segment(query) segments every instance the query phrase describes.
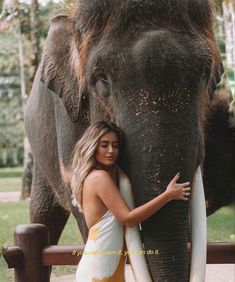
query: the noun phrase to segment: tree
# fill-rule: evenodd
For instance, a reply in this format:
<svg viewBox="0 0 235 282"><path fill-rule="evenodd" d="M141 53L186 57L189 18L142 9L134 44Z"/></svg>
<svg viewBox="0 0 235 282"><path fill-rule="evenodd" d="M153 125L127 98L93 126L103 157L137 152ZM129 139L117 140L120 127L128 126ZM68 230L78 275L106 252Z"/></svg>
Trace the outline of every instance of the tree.
<svg viewBox="0 0 235 282"><path fill-rule="evenodd" d="M223 13L225 32L225 38L226 58L226 62L228 67L232 69L235 74L235 2L232 0L225 0L227 1L223 1Z"/></svg>
<svg viewBox="0 0 235 282"><path fill-rule="evenodd" d="M40 59L40 32L39 13L39 9L38 0L31 0L30 11L30 30L31 48L32 52L31 54L29 74L29 88L28 92L29 94L32 87L32 85L39 63ZM26 135L24 138L24 166L22 183L21 198L22 200L30 196L31 189L32 183L32 178L33 158L29 142Z"/></svg>
<svg viewBox="0 0 235 282"><path fill-rule="evenodd" d="M216 35L218 44L220 48L221 53L225 69L225 75L232 89L234 96L235 94L235 0L216 0Z"/></svg>
<svg viewBox="0 0 235 282"><path fill-rule="evenodd" d="M47 34L50 18L54 15L58 13L58 5L51 1L44 5L38 5L38 1L31 1L30 5L25 2L19 2L16 0L9 0L4 3L0 2L0 39L1 43L0 54L0 137L0 166L6 166L20 164L15 162L16 158L16 153L20 162L23 154L23 143L25 148L25 159L24 163L26 176L23 180L22 195L23 198L29 195L31 185L30 172L32 169L32 158L27 149L29 145L26 138L23 142L23 111L24 105L31 90L32 84L40 59L40 47L43 43L43 41Z"/></svg>
<svg viewBox="0 0 235 282"><path fill-rule="evenodd" d="M0 36L1 40L0 61L0 98L1 96L0 105L0 126L1 130L0 139L0 166L16 166L20 162L18 153L22 151L23 125L23 114L21 96L19 95L20 89L18 55L18 43L15 31L12 22L4 17L5 13L8 19L12 18L11 12L4 9L2 11L0 22Z"/></svg>

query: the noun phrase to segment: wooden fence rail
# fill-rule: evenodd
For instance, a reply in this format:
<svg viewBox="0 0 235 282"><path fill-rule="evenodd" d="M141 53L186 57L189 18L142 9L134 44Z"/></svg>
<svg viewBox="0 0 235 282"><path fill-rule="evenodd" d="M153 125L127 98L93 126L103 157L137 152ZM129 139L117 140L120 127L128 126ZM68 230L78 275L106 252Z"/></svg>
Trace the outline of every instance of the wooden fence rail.
<svg viewBox="0 0 235 282"><path fill-rule="evenodd" d="M50 267L53 265L77 265L81 259L83 248L85 246L49 246L49 235L47 227L41 224L28 224L26 225L21 225L17 226L14 235L14 240L15 246L9 247L3 250L2 253L7 263L9 268L15 268L15 281L18 282L32 281L37 282L50 282ZM226 242L214 243L210 242L207 247L207 264L235 264L235 244ZM191 245L188 243L188 251L190 252Z"/></svg>

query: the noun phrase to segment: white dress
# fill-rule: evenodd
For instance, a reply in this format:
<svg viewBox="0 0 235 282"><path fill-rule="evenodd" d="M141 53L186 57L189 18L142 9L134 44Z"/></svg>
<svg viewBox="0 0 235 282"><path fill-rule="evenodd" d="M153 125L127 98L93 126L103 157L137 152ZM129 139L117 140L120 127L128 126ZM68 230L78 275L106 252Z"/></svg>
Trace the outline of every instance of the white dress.
<svg viewBox="0 0 235 282"><path fill-rule="evenodd" d="M143 250L138 226L130 228L124 227L109 210L89 229L88 238L84 250L83 255L78 265L76 273L76 282L152 282L151 278L144 255L138 255ZM134 203L131 185L128 178L120 168L119 173L119 180L120 192L130 209L134 209ZM127 256L129 257L130 265L126 263ZM75 200L73 204L77 204Z"/></svg>
<svg viewBox="0 0 235 282"><path fill-rule="evenodd" d="M113 282L125 282L124 274L126 259L127 258L125 250L126 250L124 236L124 229L123 225L119 223L113 214L108 210L100 219L100 220L89 229L88 239L84 250L82 258L79 263L76 273L76 281L81 282L94 282L98 281Z"/></svg>

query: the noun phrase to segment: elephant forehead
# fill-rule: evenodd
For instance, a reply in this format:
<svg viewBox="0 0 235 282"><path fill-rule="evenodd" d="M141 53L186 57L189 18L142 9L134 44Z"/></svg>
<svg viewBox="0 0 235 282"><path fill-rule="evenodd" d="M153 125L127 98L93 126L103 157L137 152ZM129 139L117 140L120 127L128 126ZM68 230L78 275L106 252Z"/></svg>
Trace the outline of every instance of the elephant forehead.
<svg viewBox="0 0 235 282"><path fill-rule="evenodd" d="M79 0L77 12L80 26L86 28L87 24L92 24L93 21L97 24L106 25L110 18L115 18L114 22L116 23L118 18L117 16L120 16L122 24L130 25L131 21L156 20L162 19L160 21L164 20L164 22L168 21L172 24L178 25L184 28L185 24L188 21L187 28L194 23L198 26L206 26L211 24L212 10L212 5L211 1L193 1L171 0L164 1L148 0L111 0L113 1L105 0L101 1L85 0ZM182 26L183 22L184 26Z"/></svg>
<svg viewBox="0 0 235 282"><path fill-rule="evenodd" d="M94 47L90 55L88 62L89 69L88 74L92 73L92 69L97 68L101 68L103 72L111 74L117 80L122 78L127 81L130 86L130 81L135 81L136 86L136 78L144 84L145 80L148 85L153 82L154 84L162 82L171 84L171 89L174 81L182 81L185 87L188 80L191 85L201 81L201 78L208 80L211 74L212 58L212 53L206 41L199 37L195 37L163 28L159 28L146 31L140 31L136 34L123 35L117 39L111 34L104 36L97 46ZM133 76L132 80L127 78ZM165 90L166 85L163 86Z"/></svg>
<svg viewBox="0 0 235 282"><path fill-rule="evenodd" d="M200 73L204 70L209 70L211 67L211 51L206 41L204 41L199 37L191 36L172 30L162 28L143 32L136 41L132 49L132 53L137 65L141 66L144 64L149 68L153 67L152 71L154 70L154 66L156 66L157 70L167 68L170 72L171 68L175 71L176 66L181 71L188 71Z"/></svg>
<svg viewBox="0 0 235 282"><path fill-rule="evenodd" d="M80 69L79 73L84 75L84 67L91 58L94 53L94 58L102 46L108 60L103 60L105 64L111 65L114 72L122 73L117 68L122 66L122 72L129 71L129 68L133 68L132 62L148 64L152 62L152 57L158 57L163 60L158 65L162 66L174 62L174 66L179 65L184 65L183 70L187 69L188 74L190 68L194 66L193 71L202 72L205 78L204 69L206 72L206 77L209 77L211 68L211 60L210 47L208 47L205 38L213 34L211 27L211 10L210 1L193 1L195 3L188 3L192 1L173 0L163 1L122 0L106 1L84 1L80 0L74 17L75 25L75 32L81 36L77 43L77 47L79 51L81 59ZM113 46L117 47L122 50L121 57L115 57L114 63L108 51L116 50ZM178 59L186 58L188 56L192 59L183 61ZM143 61L144 56L151 62ZM80 44L80 40L84 41L86 44ZM194 35L194 38L190 38L189 34ZM133 51L134 53L134 58L132 61ZM167 62L163 61L166 57ZM135 43L134 49L131 49ZM136 56L142 59L136 59ZM204 44L200 44L202 40ZM139 53L135 53L136 49ZM168 33L168 30L173 32Z"/></svg>

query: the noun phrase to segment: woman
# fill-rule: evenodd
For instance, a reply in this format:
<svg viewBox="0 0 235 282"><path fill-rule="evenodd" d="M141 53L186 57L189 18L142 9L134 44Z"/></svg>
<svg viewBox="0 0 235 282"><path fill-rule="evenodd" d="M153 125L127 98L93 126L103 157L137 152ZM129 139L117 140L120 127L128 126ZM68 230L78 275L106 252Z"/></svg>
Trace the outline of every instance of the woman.
<svg viewBox="0 0 235 282"><path fill-rule="evenodd" d="M77 204L81 211L84 212L85 220L89 230L89 235L82 258L77 268L76 277L77 281L85 282L92 281L120 282L124 281L125 253L124 227L133 227L151 216L167 203L172 200L183 200L187 201L190 194L189 182L180 184L176 183L180 176L178 172L169 184L164 192L145 204L134 209L130 210L119 191L119 170L117 163L121 138L121 131L114 123L101 121L90 126L76 145L74 157L72 164L72 172L71 185L74 198L74 204Z"/></svg>

